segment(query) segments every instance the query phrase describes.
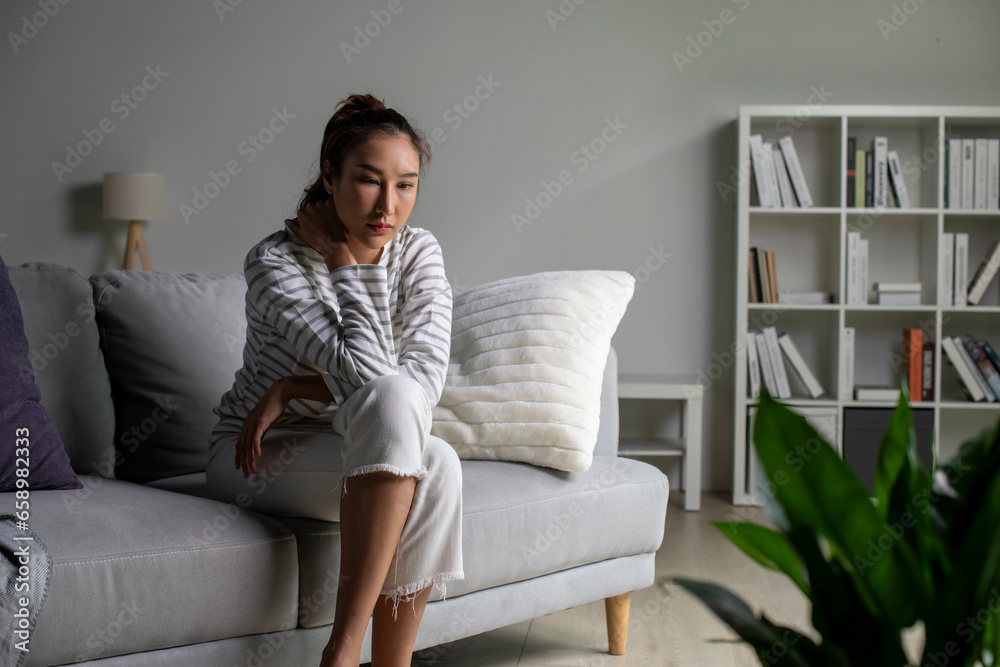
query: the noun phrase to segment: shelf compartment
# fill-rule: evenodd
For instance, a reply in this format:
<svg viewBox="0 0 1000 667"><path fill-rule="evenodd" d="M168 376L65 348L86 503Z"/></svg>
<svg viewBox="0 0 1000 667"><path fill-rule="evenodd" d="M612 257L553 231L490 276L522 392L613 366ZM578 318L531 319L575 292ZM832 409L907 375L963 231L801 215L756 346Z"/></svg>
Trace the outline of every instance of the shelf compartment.
<svg viewBox="0 0 1000 667"><path fill-rule="evenodd" d="M946 406L942 404L939 415L938 462L944 463L954 458L958 453L962 444L967 440L972 439L983 430L995 426L1000 415L1000 406L995 403L986 405L982 404L973 404L983 409L968 410L958 406Z"/></svg>
<svg viewBox="0 0 1000 667"><path fill-rule="evenodd" d="M936 216L905 214L887 216L852 212L847 217L847 232L861 232L863 238L869 241L868 262L868 303L877 305L877 295L874 290L875 284L881 282L920 282L922 287L920 306L932 306L937 303L938 247L938 221ZM843 265L845 278L847 275L847 261L845 256ZM843 246L847 247L846 237Z"/></svg>
<svg viewBox="0 0 1000 667"><path fill-rule="evenodd" d="M792 395L791 399L782 399L787 404L815 405L817 400L835 400L837 383L837 326L839 311L801 311L783 310L782 304L767 304L778 308L762 311L750 311L748 319L749 329L761 330L767 326L774 326L779 334L788 333L805 362L825 392L819 399L812 399L789 363L782 358Z"/></svg>
<svg viewBox="0 0 1000 667"><path fill-rule="evenodd" d="M832 295L834 304L840 300L839 293L839 215L782 214L774 216L772 211L766 209L759 213L755 213L750 217L749 247L759 247L774 252L779 292L824 292Z"/></svg>
<svg viewBox="0 0 1000 667"><path fill-rule="evenodd" d="M773 143L777 148L779 139L785 136L791 136L815 207L836 207L840 205L841 143L841 117L815 116L801 120L793 114L786 116L757 116L751 119L750 134L760 134L765 143ZM756 188L751 185L751 206L758 206Z"/></svg>
<svg viewBox="0 0 1000 667"><path fill-rule="evenodd" d="M912 208L936 208L940 206L938 182L938 165L942 158L938 141L939 117L849 117L847 123L847 137L855 137L857 141L856 149L871 150L873 139L877 136L885 136L888 141L888 150L895 150L898 154L904 179ZM889 201L895 206L893 195L889 194Z"/></svg>
<svg viewBox="0 0 1000 667"><path fill-rule="evenodd" d="M971 280L994 240L1000 239L1000 213L994 211L976 212L980 215L967 211L948 211L944 219L944 233L965 233L969 235L968 267L968 280ZM979 308L1000 306L1000 279L995 275L977 306L960 306L959 309L975 310Z"/></svg>
<svg viewBox="0 0 1000 667"><path fill-rule="evenodd" d="M879 386L899 388L901 383L901 350L904 328L921 328L924 332L924 340L933 339L937 328L937 315L934 311L920 312L874 309L868 310L854 310L845 312L845 326L855 328L855 347L854 386ZM859 405L871 405L875 403L852 401Z"/></svg>

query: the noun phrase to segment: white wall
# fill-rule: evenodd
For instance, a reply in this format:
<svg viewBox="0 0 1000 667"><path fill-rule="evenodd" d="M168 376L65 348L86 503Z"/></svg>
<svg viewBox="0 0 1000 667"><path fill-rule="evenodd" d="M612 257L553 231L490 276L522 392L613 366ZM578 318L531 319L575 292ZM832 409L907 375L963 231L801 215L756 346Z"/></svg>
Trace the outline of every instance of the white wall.
<svg viewBox="0 0 1000 667"><path fill-rule="evenodd" d="M882 33L895 11L891 2L581 0L504 1L402 0L387 26L348 62L341 48L390 1L341 2L243 0L222 15L218 7L238 0L107 1L7 0L0 5L2 118L0 252L9 264L42 261L66 264L85 274L120 266L126 224L100 219L100 182L104 171L149 170L167 175L168 218L145 225L154 268L171 271L239 271L248 247L281 225L311 175L324 125L336 101L352 91L371 91L413 118L428 132L440 127L447 139L438 146L411 223L433 229L444 247L451 281L463 287L506 276L553 269L608 268L634 271L660 246L671 256L639 289L615 339L624 372L693 372L706 369L732 342L734 201L721 199L715 183L728 180L735 158L734 120L739 103L807 104L816 89L834 103L1000 104L1000 3L995 0L910 0L896 4L898 30ZM729 371L707 393L705 481L709 488L730 488L732 375ZM518 231L510 218L565 168L574 180L532 224ZM241 172L187 224L178 209L233 159ZM114 127L79 165L58 179L52 165L106 118ZM601 133L607 118L628 126L582 173L570 156ZM242 142L269 125L274 108L295 116L252 161L238 149ZM680 71L673 56L725 10L727 23L711 23L720 35ZM475 92L481 76L500 84L458 128L447 110ZM168 73L126 117L116 98L142 84L148 66ZM45 4L59 8L27 41L11 37ZM550 26L561 5L568 19Z"/></svg>

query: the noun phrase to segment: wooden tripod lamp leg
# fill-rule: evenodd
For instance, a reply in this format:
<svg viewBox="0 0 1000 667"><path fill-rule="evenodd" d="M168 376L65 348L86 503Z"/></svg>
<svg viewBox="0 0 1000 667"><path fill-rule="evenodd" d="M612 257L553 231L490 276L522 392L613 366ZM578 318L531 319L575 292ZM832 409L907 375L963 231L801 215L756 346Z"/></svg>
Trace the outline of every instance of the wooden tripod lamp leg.
<svg viewBox="0 0 1000 667"><path fill-rule="evenodd" d="M626 650L630 602L630 593L627 593L605 599L607 628L609 645L609 654L614 655L624 655Z"/></svg>
<svg viewBox="0 0 1000 667"><path fill-rule="evenodd" d="M123 269L129 270L135 268L135 253L138 248L144 270L151 271L152 267L140 221L136 220L130 220L126 245L126 251L123 265Z"/></svg>

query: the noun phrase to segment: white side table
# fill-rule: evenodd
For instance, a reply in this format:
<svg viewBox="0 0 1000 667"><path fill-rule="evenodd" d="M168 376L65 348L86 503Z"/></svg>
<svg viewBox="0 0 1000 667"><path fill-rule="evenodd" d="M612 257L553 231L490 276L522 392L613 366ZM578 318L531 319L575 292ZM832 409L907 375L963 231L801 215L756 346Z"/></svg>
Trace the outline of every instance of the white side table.
<svg viewBox="0 0 1000 667"><path fill-rule="evenodd" d="M692 376L653 375L639 374L623 374L619 376L618 395L620 400L635 399L648 399L683 402L682 433L680 438L647 437L643 438L621 438L619 445L619 454L623 456L666 457L683 457L681 487L685 494L685 511L700 511L703 401L704 386Z"/></svg>

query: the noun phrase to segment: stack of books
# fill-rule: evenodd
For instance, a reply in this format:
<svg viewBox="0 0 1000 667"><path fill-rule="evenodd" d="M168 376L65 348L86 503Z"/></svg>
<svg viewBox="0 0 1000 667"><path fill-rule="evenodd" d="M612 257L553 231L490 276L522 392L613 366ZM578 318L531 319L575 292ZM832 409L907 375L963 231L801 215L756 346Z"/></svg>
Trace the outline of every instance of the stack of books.
<svg viewBox="0 0 1000 667"><path fill-rule="evenodd" d="M755 247L750 248L748 260L749 274L748 278L749 286L749 303L778 303L778 292L774 252Z"/></svg>
<svg viewBox="0 0 1000 667"><path fill-rule="evenodd" d="M969 334L963 337L945 337L942 341L942 348L949 364L955 368L961 383L969 398L976 402L996 402L1000 396L1000 359L991 345L986 340L978 340Z"/></svg>
<svg viewBox="0 0 1000 667"><path fill-rule="evenodd" d="M786 373L783 358L787 361L794 374L808 395L815 399L824 394L824 390L806 363L789 335L783 332L779 334L774 327L766 327L759 331L748 331L747 336L747 349L750 395L752 399L759 398L762 384L773 398L786 399L792 396L788 373Z"/></svg>
<svg viewBox="0 0 1000 667"><path fill-rule="evenodd" d="M901 163L897 151L889 150L887 137L874 137L870 150L858 149L856 137L848 137L846 175L846 185L847 207L887 208L894 205L900 208L910 208L911 204L904 176L904 167Z"/></svg>
<svg viewBox="0 0 1000 667"><path fill-rule="evenodd" d="M920 305L921 301L921 283L917 282L894 283L884 282L880 282L875 285L879 305Z"/></svg>
<svg viewBox="0 0 1000 667"><path fill-rule="evenodd" d="M868 303L868 240L861 237L861 232L848 232L847 255L847 305L864 305Z"/></svg>
<svg viewBox="0 0 1000 667"><path fill-rule="evenodd" d="M963 307L967 305L978 305L990 284L1000 269L1000 240L994 241L983 257L971 280L968 279L968 260L969 238L967 233L943 233L942 238L942 259L944 275L943 298L945 306Z"/></svg>
<svg viewBox="0 0 1000 667"><path fill-rule="evenodd" d="M980 139L949 139L946 144L945 183L945 207L950 209L983 210L1000 210L1000 139Z"/></svg>
<svg viewBox="0 0 1000 667"><path fill-rule="evenodd" d="M779 139L777 149L771 142L764 142L761 134L750 135L750 153L759 204L762 208L779 208L812 207L813 201L792 139L789 135Z"/></svg>

